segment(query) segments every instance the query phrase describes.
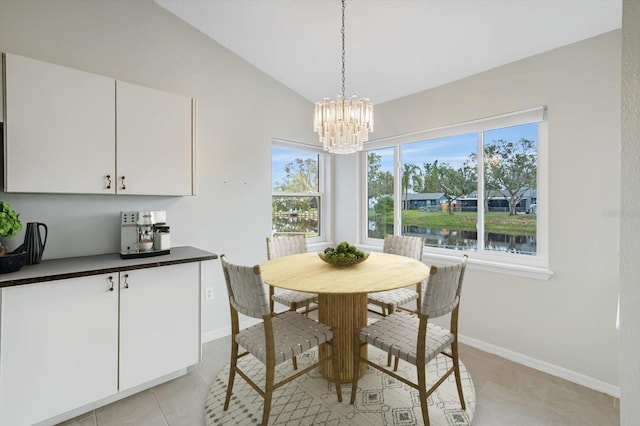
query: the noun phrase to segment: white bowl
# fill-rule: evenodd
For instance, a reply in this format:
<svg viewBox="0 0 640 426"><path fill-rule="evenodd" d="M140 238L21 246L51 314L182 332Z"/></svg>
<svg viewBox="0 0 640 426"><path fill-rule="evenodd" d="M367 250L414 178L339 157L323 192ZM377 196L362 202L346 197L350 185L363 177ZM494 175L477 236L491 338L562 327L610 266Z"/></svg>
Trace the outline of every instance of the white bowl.
<svg viewBox="0 0 640 426"><path fill-rule="evenodd" d="M142 240L144 241L140 241L138 245L140 251L148 251L152 249L153 247L153 242L149 240Z"/></svg>

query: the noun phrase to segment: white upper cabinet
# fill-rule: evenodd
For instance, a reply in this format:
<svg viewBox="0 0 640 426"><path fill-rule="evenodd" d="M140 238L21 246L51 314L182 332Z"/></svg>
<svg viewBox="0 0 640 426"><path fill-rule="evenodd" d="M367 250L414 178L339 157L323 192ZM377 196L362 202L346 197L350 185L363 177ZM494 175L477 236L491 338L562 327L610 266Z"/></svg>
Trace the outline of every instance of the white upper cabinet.
<svg viewBox="0 0 640 426"><path fill-rule="evenodd" d="M117 125L117 148L118 156L117 169L118 173L117 192L121 194L174 195L192 195L192 99L190 98L124 82L117 81L117 99L116 103Z"/></svg>
<svg viewBox="0 0 640 426"><path fill-rule="evenodd" d="M5 54L4 94L5 98L4 188L6 192L155 195L194 195L194 101L190 98L115 80L101 76L11 54Z"/></svg>
<svg viewBox="0 0 640 426"><path fill-rule="evenodd" d="M9 192L88 193L115 193L115 184L109 188L107 176L115 177L115 81L108 78L11 54L5 54L5 97L4 190Z"/></svg>

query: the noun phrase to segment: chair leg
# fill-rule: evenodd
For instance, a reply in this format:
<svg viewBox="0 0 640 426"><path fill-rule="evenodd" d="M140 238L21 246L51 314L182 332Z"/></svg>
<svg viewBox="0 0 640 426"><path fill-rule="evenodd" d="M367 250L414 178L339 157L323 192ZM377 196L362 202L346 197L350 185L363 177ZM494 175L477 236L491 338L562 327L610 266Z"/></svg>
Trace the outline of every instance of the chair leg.
<svg viewBox="0 0 640 426"><path fill-rule="evenodd" d="M354 404L355 402L357 388L359 376L360 362L360 354L362 345L359 338L359 333L357 330L354 334L353 351L353 375L351 395L350 400L350 404Z"/></svg>
<svg viewBox="0 0 640 426"><path fill-rule="evenodd" d="M234 337L232 336L231 358L230 365L229 378L223 411L227 411L229 404L235 377L237 363L238 345L235 341Z"/></svg>
<svg viewBox="0 0 640 426"><path fill-rule="evenodd" d="M397 355L395 358L393 371L396 372L397 372L399 364L399 359Z"/></svg>
<svg viewBox="0 0 640 426"><path fill-rule="evenodd" d="M297 365L297 359L294 355L294 357L292 357L292 361L293 369L296 370L297 370L298 366ZM291 305L290 310L296 312L297 310L297 306L295 302L294 301Z"/></svg>
<svg viewBox="0 0 640 426"><path fill-rule="evenodd" d="M417 370L418 382L419 394L424 424L426 426L430 425L428 410L426 382L426 364L421 366L416 366Z"/></svg>
<svg viewBox="0 0 640 426"><path fill-rule="evenodd" d="M262 425L268 425L268 421L271 407L273 388L274 388L275 372L275 365L267 365L266 368L265 389L264 404L263 408Z"/></svg>
<svg viewBox="0 0 640 426"><path fill-rule="evenodd" d="M331 347L332 356L333 370L334 372L338 372L339 370L338 358L336 352L335 347L332 342ZM336 390L338 402L342 402L342 395L341 386L340 382L337 380L333 383L335 383Z"/></svg>
<svg viewBox="0 0 640 426"><path fill-rule="evenodd" d="M395 311L395 306L392 304L388 304L387 307L388 315L390 315L394 313ZM391 353L388 353L387 362L387 367L391 367L392 361L392 357ZM396 366L394 370L395 371L397 371L397 357L396 359Z"/></svg>
<svg viewBox="0 0 640 426"><path fill-rule="evenodd" d="M452 357L454 368L454 374L462 410L466 410L466 406L463 394L459 364L459 354L458 350L457 339L451 344L452 353Z"/></svg>

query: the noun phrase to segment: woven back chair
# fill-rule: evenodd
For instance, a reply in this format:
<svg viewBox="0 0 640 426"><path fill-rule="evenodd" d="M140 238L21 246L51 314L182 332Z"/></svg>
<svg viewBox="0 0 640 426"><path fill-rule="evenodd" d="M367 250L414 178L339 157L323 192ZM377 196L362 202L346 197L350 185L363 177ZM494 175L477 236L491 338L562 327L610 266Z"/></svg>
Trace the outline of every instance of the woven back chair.
<svg viewBox="0 0 640 426"><path fill-rule="evenodd" d="M274 302L287 306L290 310L295 311L299 308L304 307L307 315L311 311L317 308L317 294L297 291L285 290L279 290L277 293L272 286L269 286L269 296L271 310L274 311ZM306 253L307 249L306 238L302 235L290 236L272 238L266 237L268 260L295 254Z"/></svg>
<svg viewBox="0 0 640 426"><path fill-rule="evenodd" d="M416 289L404 288L368 294L368 303L381 307L381 312L373 311L371 312L380 313L385 316L394 312L396 308L416 300L420 303L421 283L416 283ZM424 239L420 237L390 235L386 235L384 240L383 251L385 253L400 255L413 258L422 261L424 243Z"/></svg>
<svg viewBox="0 0 640 426"><path fill-rule="evenodd" d="M275 378L275 366L324 343L332 345L333 333L331 328L294 311L287 311L279 315L272 315L259 266L242 266L229 263L224 255L220 256L228 294L232 327L231 357L229 379L224 406L224 411L228 409L236 373L249 383L254 390L265 399L261 424L267 426L270 412L273 391L315 368L320 364L330 360L337 361L336 356L330 355L276 383ZM261 389L238 365L238 359L250 354L264 364L266 369L265 386ZM240 330L239 325L239 313L263 320L259 324ZM338 401L342 400L340 385L336 382L336 390ZM239 347L245 348L245 352L239 354ZM336 363L333 368L339 368Z"/></svg>
<svg viewBox="0 0 640 426"><path fill-rule="evenodd" d="M458 322L460 297L467 257L465 254L461 263L442 267L431 266L430 274L427 280L421 305L417 315L401 311L397 311L362 329L355 339L354 350L354 371L358 371L360 362L365 362L371 366L418 390L420 398L421 408L425 425L429 425L427 399L448 376L454 374L462 410L466 410L460 375L458 345ZM368 344L373 345L417 367L417 384L400 376L389 369L370 361L360 355L361 347ZM426 388L426 365L441 353L452 359L452 365L435 383L430 389ZM427 320L451 313L450 329L446 329L429 322ZM355 402L359 376L355 375L352 384L351 405ZM446 351L450 348L450 353Z"/></svg>

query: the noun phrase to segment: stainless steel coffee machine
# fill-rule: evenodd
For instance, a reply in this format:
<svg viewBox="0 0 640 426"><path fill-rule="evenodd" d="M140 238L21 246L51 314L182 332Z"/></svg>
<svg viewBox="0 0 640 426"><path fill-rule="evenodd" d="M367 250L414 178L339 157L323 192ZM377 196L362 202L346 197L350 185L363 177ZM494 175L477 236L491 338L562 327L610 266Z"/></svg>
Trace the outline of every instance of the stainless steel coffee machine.
<svg viewBox="0 0 640 426"><path fill-rule="evenodd" d="M120 254L121 258L134 258L156 256L170 253L169 227L166 223L166 211L123 211L121 214L121 249Z"/></svg>

